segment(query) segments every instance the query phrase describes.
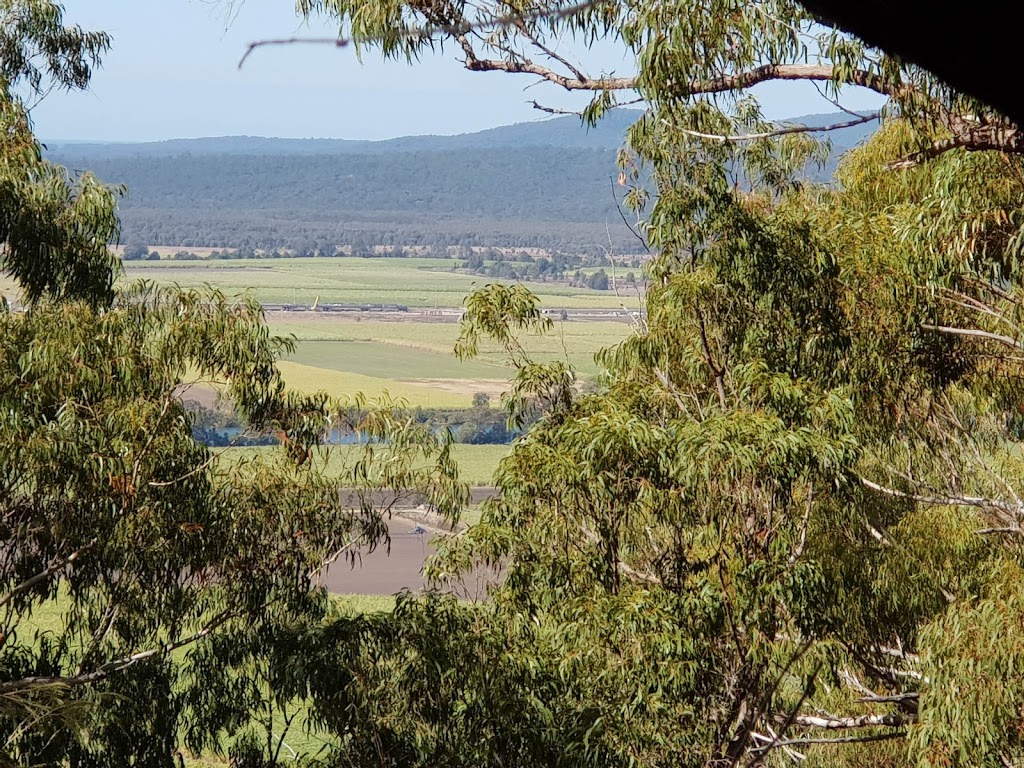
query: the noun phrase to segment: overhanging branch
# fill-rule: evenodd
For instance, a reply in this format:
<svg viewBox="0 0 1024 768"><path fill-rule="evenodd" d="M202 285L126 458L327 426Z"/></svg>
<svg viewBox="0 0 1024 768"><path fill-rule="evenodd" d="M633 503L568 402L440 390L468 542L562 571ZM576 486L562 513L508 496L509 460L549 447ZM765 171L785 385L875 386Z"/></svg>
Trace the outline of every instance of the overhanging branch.
<svg viewBox="0 0 1024 768"><path fill-rule="evenodd" d="M901 491L883 486L861 477L861 482L864 487L887 496L904 499L932 506L965 506L993 510L1006 515L1012 515L1014 520L1023 511L1020 505L982 497L960 496L933 496Z"/></svg>
<svg viewBox="0 0 1024 768"><path fill-rule="evenodd" d="M0 683L0 695L4 695L45 688L70 688L93 684L100 681L117 672L154 657L163 656L197 641L209 635L218 627L237 615L234 611L225 611L217 616L197 632L190 636L166 643L159 647L107 662L89 672L71 676L28 676L18 679Z"/></svg>

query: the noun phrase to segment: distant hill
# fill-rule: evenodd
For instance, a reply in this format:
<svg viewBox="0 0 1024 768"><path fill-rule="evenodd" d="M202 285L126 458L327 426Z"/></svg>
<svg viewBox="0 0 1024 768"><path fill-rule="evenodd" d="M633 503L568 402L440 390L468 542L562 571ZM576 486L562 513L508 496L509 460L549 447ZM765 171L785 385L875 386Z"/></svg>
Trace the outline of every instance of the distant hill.
<svg viewBox="0 0 1024 768"><path fill-rule="evenodd" d="M173 140L139 143L112 143L48 142L48 149L55 155L110 159L115 158L176 156L185 154L202 155L253 155L266 156L377 154L448 151L470 149L548 148L617 149L622 145L625 131L641 114L639 110L620 109L610 111L597 126L586 128L576 116L564 116L509 125L467 134L409 136L377 141L334 139L301 139L236 136Z"/></svg>
<svg viewBox="0 0 1024 768"><path fill-rule="evenodd" d="M48 156L74 170L90 169L107 182L127 185L130 195L120 204L124 241L177 246L304 248L313 244L485 245L574 249L608 246L627 250L638 246L616 209L615 156L627 127L641 115L636 110L615 110L596 127L586 129L575 116L517 124L459 136L414 136L382 141L229 137L118 144L49 143ZM829 179L841 154L871 134L873 123L831 133L832 161L816 176ZM805 116L792 122L822 126L849 118L841 114Z"/></svg>

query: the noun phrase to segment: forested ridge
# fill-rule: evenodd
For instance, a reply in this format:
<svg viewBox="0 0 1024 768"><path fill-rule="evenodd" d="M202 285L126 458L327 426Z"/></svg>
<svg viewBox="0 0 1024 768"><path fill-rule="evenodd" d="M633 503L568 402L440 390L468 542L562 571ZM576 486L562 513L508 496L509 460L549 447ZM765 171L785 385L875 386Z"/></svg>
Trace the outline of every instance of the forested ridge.
<svg viewBox="0 0 1024 768"><path fill-rule="evenodd" d="M124 241L157 245L299 249L316 240L341 245L470 245L577 249L608 245L609 235L616 249L634 251L640 247L615 206L621 204L622 188L610 182L618 175L616 152L623 142L623 128L639 114L633 109L611 114L608 123L586 132L574 116L451 137L411 137L379 142L264 139L244 137L117 145L55 145L50 155L70 168L88 168L109 184L126 184L129 194L119 204ZM838 133L827 163L807 167L811 179L829 179L839 156L874 130L869 124ZM825 126L843 115L812 115L792 122Z"/></svg>

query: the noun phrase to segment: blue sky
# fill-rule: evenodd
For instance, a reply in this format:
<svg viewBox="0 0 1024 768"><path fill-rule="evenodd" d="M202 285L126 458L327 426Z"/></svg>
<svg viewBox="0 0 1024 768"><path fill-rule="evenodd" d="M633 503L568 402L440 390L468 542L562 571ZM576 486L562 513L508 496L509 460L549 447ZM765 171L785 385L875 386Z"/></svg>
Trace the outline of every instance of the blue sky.
<svg viewBox="0 0 1024 768"><path fill-rule="evenodd" d="M310 46L274 47L255 52L240 72L237 65L249 41L271 37L334 34L334 26L323 24L306 25L294 15L292 0L245 0L229 24L226 15L227 3L216 0L65 0L66 21L112 33L113 47L87 93L51 94L32 111L36 131L43 140L148 141L172 138L233 135L375 139L417 134L455 134L543 117L527 103L533 99L562 108L582 105L551 85L530 87L535 79L492 73L470 73L461 68L452 51L409 66L402 62L383 62L369 54L361 64L350 49ZM778 86L761 89L765 113L773 119L835 109L809 88ZM629 72L629 62L610 46L588 55L593 68ZM850 108L863 108L875 102L862 97L849 99Z"/></svg>

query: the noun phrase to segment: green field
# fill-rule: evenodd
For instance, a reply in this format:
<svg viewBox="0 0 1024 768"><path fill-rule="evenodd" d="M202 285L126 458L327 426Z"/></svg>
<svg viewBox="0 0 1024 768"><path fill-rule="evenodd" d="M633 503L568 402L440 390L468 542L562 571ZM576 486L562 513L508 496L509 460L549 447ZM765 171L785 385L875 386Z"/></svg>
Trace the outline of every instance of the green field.
<svg viewBox="0 0 1024 768"><path fill-rule="evenodd" d="M512 372L503 366L504 353L493 345L482 344L478 360L461 363L451 355L460 329L458 323L368 320L354 320L325 313L276 313L269 318L270 329L278 335L294 335L300 342L299 354L290 359L305 363L303 356L316 354L301 342L369 342L378 349L371 352L371 347L353 347L348 350L354 355L347 361L323 365L325 355L320 357L320 366L369 374L369 368L359 361L359 356L384 358L399 361L403 359L403 350L432 353L431 364L442 365L451 372L450 378L508 378ZM554 321L552 332L544 336L527 336L522 343L539 360L563 359L572 364L581 375L587 377L596 375L598 369L593 357L599 350L620 343L630 332L629 324L612 321ZM419 366L410 369L398 364L390 373L377 375L398 380L449 377Z"/></svg>
<svg viewBox="0 0 1024 768"><path fill-rule="evenodd" d="M458 465L461 479L472 486L489 486L493 484L493 476L499 461L511 451L509 445L478 445L456 444L452 446L454 460ZM317 458L325 463L323 470L327 476L339 477L343 481L361 452L361 447L352 445L338 445L324 448ZM221 461L228 463L256 459L268 459L281 453L282 449L276 446L268 447L243 447L222 449Z"/></svg>
<svg viewBox="0 0 1024 768"><path fill-rule="evenodd" d="M479 359L462 363L451 355L458 333L458 323L411 314L399 321L331 313L277 312L267 318L273 333L296 336L299 349L280 366L289 385L304 391L323 390L338 398L359 391L372 398L386 393L415 407L469 407L476 391L496 396L506 389L512 371L505 366L503 352L483 345ZM476 277L451 272L452 260L420 258L310 258L250 261L133 262L125 267L125 279L145 279L188 287L210 285L232 296L248 292L263 303L378 303L403 305L413 308L460 308L468 292L487 281ZM625 322L556 321L551 335L526 338L525 345L538 360L565 359L586 379L597 375L594 353L623 339L631 329ZM543 283L529 283L547 308L621 308L615 293Z"/></svg>
<svg viewBox="0 0 1024 768"><path fill-rule="evenodd" d="M471 406L474 391L483 391L498 395L506 386L505 382L496 379L488 386L485 382L468 380L464 385L444 383L447 388L368 376L351 372L331 370L286 361L277 364L287 386L300 392L313 393L322 391L333 397L344 400L359 392L372 399L387 396L409 407L438 408L467 408Z"/></svg>
<svg viewBox="0 0 1024 768"><path fill-rule="evenodd" d="M483 344L478 359L460 362L451 354L460 329L453 317L422 316L415 308L458 309L474 286L487 281L451 272L452 260L420 258L309 258L242 261L133 262L125 266L125 279L145 279L188 287L210 285L232 296L248 292L263 303L379 303L405 305L414 310L397 318L355 313L301 312L269 312L268 323L275 334L295 336L299 348L279 365L287 385L304 392L324 391L338 399L360 392L373 399L386 394L412 407L441 408L470 408L474 394L484 392L494 401L506 390L513 371L505 365L505 355L499 348ZM623 321L556 320L551 334L524 338L524 344L536 360L566 360L582 378L591 379L599 372L593 356L601 349L619 343L631 330ZM527 284L549 308L581 309L620 308L619 299L611 292L540 283Z"/></svg>
<svg viewBox="0 0 1024 768"><path fill-rule="evenodd" d="M455 379L507 379L511 372L503 366L475 360L461 361L451 355L388 342L366 341L305 341L300 344L296 353L286 359L305 365L332 370L353 372L375 377L398 380L411 380L436 378Z"/></svg>
<svg viewBox="0 0 1024 768"><path fill-rule="evenodd" d="M451 272L453 260L421 258L291 258L278 260L238 261L217 260L134 262L125 266L125 277L129 279L143 278L162 283L175 283L184 287L197 287L208 284L232 295L249 291L261 302L312 304L318 297L321 303L386 303L418 308L462 307L464 299L474 288L493 281L489 278ZM562 284L529 283L529 287L541 298L543 306L551 308L619 308L619 300L613 292L570 287Z"/></svg>

